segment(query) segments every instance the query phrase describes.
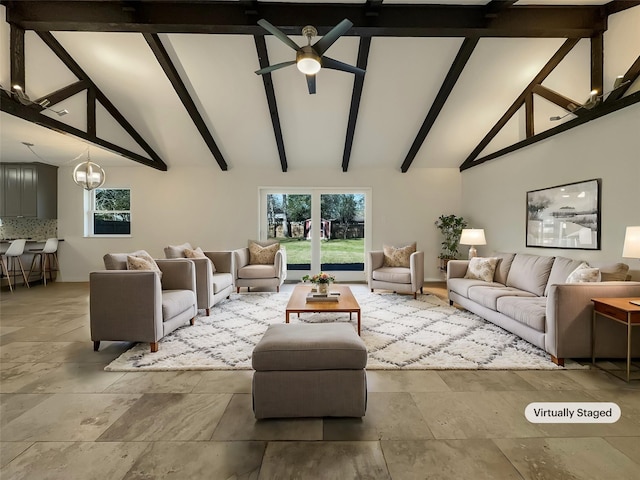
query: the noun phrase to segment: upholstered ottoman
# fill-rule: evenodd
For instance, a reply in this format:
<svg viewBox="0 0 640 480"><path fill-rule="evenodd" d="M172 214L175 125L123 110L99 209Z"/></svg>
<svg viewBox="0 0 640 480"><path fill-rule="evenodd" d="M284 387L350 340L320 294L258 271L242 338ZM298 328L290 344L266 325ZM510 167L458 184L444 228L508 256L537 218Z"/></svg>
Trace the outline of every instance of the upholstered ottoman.
<svg viewBox="0 0 640 480"><path fill-rule="evenodd" d="M361 417L365 415L367 397L365 368L367 360L367 351L364 343L349 323L328 323L324 324L281 324L271 325L253 350L252 365L255 370L253 378L253 407L256 418L299 417Z"/></svg>

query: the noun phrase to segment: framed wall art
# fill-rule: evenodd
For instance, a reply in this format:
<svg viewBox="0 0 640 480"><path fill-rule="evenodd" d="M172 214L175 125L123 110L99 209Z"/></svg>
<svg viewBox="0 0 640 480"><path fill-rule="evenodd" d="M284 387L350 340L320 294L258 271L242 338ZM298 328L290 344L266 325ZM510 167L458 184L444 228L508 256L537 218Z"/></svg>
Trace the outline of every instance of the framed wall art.
<svg viewBox="0 0 640 480"><path fill-rule="evenodd" d="M527 210L526 235L526 246L571 249L597 250L601 248L600 236L601 230L601 179L594 179L537 190L528 191L526 199Z"/></svg>

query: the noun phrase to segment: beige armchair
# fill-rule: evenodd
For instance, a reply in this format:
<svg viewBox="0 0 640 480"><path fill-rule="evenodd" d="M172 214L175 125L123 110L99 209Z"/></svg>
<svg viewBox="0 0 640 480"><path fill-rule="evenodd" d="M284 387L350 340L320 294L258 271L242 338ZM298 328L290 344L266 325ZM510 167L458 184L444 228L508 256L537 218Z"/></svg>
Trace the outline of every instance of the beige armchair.
<svg viewBox="0 0 640 480"><path fill-rule="evenodd" d="M415 243L409 246L398 248L385 246L384 250L368 252L368 267L367 271L368 285L372 292L376 289L392 290L397 293L411 293L417 299L417 292L423 293L424 275L424 252L416 250Z"/></svg>
<svg viewBox="0 0 640 480"><path fill-rule="evenodd" d="M101 341L116 341L149 342L152 353L158 351L158 340L189 321L193 326L197 313L195 270L194 262L187 259L155 260L163 276L151 270L127 270L127 256L135 254L108 254L104 256L105 271L90 272L90 318L91 338L94 343L94 351L98 350Z"/></svg>
<svg viewBox="0 0 640 480"><path fill-rule="evenodd" d="M241 287L249 288L254 287L275 288L279 293L279 286L283 284L287 274L287 266L286 249L280 248L278 240L262 242L255 241L250 241L248 247L234 250L234 283L239 294Z"/></svg>
<svg viewBox="0 0 640 480"><path fill-rule="evenodd" d="M234 283L233 274L234 270L234 255L232 251L206 251L202 253L203 257L188 257L195 263L197 302L198 309L204 309L208 317L212 307L223 299L228 298L233 291ZM165 247L164 251L166 259L177 258L186 258L195 251L188 242L182 245Z"/></svg>

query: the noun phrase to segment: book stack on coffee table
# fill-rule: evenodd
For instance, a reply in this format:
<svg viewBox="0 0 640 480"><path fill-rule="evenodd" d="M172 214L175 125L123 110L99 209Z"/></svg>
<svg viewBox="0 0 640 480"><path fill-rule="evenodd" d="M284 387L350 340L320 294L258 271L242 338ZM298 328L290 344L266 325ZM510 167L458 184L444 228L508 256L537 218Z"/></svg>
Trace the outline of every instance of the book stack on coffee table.
<svg viewBox="0 0 640 480"><path fill-rule="evenodd" d="M308 293L306 298L306 302L338 302L340 296L340 292L330 292L326 294L317 293L318 292L313 292Z"/></svg>

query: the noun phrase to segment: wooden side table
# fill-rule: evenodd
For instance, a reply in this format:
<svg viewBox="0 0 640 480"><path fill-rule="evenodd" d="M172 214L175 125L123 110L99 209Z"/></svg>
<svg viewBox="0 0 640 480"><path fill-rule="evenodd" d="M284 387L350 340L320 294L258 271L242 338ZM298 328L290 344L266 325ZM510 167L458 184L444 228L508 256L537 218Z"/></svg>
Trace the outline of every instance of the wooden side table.
<svg viewBox="0 0 640 480"><path fill-rule="evenodd" d="M595 332L596 316L600 315L627 326L627 352L626 381L630 382L631 344L632 328L635 326L640 326L640 306L629 302L640 302L640 298L591 298L594 305L592 324L592 364L595 365L595 347L596 341ZM613 372L605 370L615 376Z"/></svg>

